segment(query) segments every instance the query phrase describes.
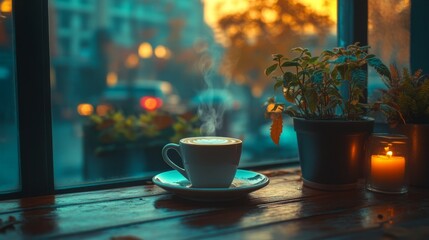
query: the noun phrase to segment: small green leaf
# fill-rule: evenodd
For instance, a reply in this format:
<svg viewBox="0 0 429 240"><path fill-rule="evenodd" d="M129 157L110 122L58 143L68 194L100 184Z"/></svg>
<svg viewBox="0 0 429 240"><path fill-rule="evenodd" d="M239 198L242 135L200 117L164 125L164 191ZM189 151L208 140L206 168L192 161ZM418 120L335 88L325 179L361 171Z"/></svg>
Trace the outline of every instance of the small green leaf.
<svg viewBox="0 0 429 240"><path fill-rule="evenodd" d="M323 69L319 70L316 70L311 77L312 82L316 83L317 84L321 84L323 80L324 76L323 73Z"/></svg>
<svg viewBox="0 0 429 240"><path fill-rule="evenodd" d="M353 69L351 73L351 77L353 82L359 87L363 87L362 88L366 85L365 84L367 77L367 72L361 69Z"/></svg>
<svg viewBox="0 0 429 240"><path fill-rule="evenodd" d="M296 79L296 75L294 73L290 72L285 72L283 75L283 79L286 83L287 84L288 84Z"/></svg>
<svg viewBox="0 0 429 240"><path fill-rule="evenodd" d="M311 54L307 48L306 48L303 53L304 53L305 56L310 57L311 57Z"/></svg>
<svg viewBox="0 0 429 240"><path fill-rule="evenodd" d="M307 105L311 112L314 113L316 110L318 103L318 97L317 93L314 88L309 88L305 93L305 97L307 101Z"/></svg>
<svg viewBox="0 0 429 240"><path fill-rule="evenodd" d="M326 50L322 52L321 55L322 56L331 56L335 55L335 53L329 50Z"/></svg>
<svg viewBox="0 0 429 240"><path fill-rule="evenodd" d="M291 51L294 52L300 52L300 53L304 51L305 49L301 47L294 47L296 48L292 48Z"/></svg>
<svg viewBox="0 0 429 240"><path fill-rule="evenodd" d="M336 59L328 61L330 63L334 64L338 64L345 63L347 61L347 57L345 56L340 56L336 58Z"/></svg>
<svg viewBox="0 0 429 240"><path fill-rule="evenodd" d="M284 111L284 113L292 117L294 117L298 115L298 113L295 109L295 106L288 106Z"/></svg>
<svg viewBox="0 0 429 240"><path fill-rule="evenodd" d="M268 76L274 71L277 69L278 64L276 64L278 63L274 64L265 69L265 75Z"/></svg>
<svg viewBox="0 0 429 240"><path fill-rule="evenodd" d="M310 63L314 63L318 61L317 60L320 58L317 56L313 57L309 60Z"/></svg>
<svg viewBox="0 0 429 240"><path fill-rule="evenodd" d="M369 59L368 60L368 65L372 67L376 70L378 74L388 77L390 80L391 76L389 69L382 63L382 61L378 58L374 57Z"/></svg>
<svg viewBox="0 0 429 240"><path fill-rule="evenodd" d="M281 64L283 65L280 66L284 67L297 66L301 65L297 62L293 61L287 61Z"/></svg>
<svg viewBox="0 0 429 240"><path fill-rule="evenodd" d="M273 61L277 61L283 57L283 55L279 54L272 54L272 57Z"/></svg>
<svg viewBox="0 0 429 240"><path fill-rule="evenodd" d="M369 46L362 46L358 49L361 51L368 51L368 49L372 48Z"/></svg>
<svg viewBox="0 0 429 240"><path fill-rule="evenodd" d="M336 68L334 68L331 73L332 79L337 80L338 78L338 69Z"/></svg>

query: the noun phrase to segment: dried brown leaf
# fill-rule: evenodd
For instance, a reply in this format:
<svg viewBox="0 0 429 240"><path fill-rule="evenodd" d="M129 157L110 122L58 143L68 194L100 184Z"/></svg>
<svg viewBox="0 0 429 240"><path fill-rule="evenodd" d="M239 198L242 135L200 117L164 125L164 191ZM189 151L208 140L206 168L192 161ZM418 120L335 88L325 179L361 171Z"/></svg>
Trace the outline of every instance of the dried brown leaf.
<svg viewBox="0 0 429 240"><path fill-rule="evenodd" d="M277 145L279 144L280 136L282 132L283 122L282 115L280 114L272 114L271 119L272 117L272 123L270 131L270 135L273 142Z"/></svg>

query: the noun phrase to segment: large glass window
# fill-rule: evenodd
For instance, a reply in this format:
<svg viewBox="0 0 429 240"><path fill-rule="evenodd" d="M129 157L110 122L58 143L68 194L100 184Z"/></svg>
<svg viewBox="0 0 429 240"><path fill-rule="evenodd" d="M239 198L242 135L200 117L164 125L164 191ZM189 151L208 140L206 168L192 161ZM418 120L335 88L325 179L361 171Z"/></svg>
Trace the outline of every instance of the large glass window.
<svg viewBox="0 0 429 240"><path fill-rule="evenodd" d="M410 0L369 0L368 3L368 40L369 44L372 48L371 51L381 57L382 61L387 65L394 64L400 69L404 67L409 68L410 58ZM379 95L379 91L376 89L385 88L385 86L380 78L374 70L370 69L369 74L369 81L368 85L369 99L374 101Z"/></svg>
<svg viewBox="0 0 429 240"><path fill-rule="evenodd" d="M50 36L51 41L53 137L55 177L57 187L109 179L148 176L160 171L169 169L162 160L160 152L163 145L169 142L176 142L182 137L197 135L223 135L244 139L244 146L241 162L242 166L275 162L297 157L296 140L291 121L287 120L279 147L271 141L269 134L270 121L264 119L264 101L273 94L271 79L264 76L263 71L271 62L271 53L288 53L291 47L304 46L316 51L336 45L336 1L279 1L257 0L253 1L205 0L176 1L172 0L120 0L86 1L83 5L81 0L50 0Z"/></svg>
<svg viewBox="0 0 429 240"><path fill-rule="evenodd" d="M19 172L18 149L18 133L17 129L15 84L13 31L12 14L12 0L2 0L0 3L0 103L1 101L0 108L0 192L16 190L19 188Z"/></svg>

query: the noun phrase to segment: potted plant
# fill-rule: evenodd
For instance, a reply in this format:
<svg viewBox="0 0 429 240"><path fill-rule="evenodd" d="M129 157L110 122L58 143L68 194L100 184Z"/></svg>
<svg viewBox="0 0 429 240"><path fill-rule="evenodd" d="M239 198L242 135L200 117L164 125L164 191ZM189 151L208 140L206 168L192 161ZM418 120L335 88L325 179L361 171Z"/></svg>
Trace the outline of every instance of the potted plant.
<svg viewBox="0 0 429 240"><path fill-rule="evenodd" d="M358 180L363 174L364 164L364 143L373 130L373 119L364 117L369 109L368 105L360 102L366 88L367 73L365 69L366 65L372 66L381 76L390 76L389 70L375 55L367 53L368 48L357 43L344 48L339 47L324 51L316 57L307 49L298 47L291 50L298 55L294 58L290 59L278 54L273 55L274 64L270 66L264 72L268 76L277 70L280 74L273 77L275 81L274 89L282 89L283 96L287 103L276 102L274 98L268 99L267 114L272 120L271 133L272 140L277 144L282 130L282 113L293 117L294 126L297 136L301 168L304 185L319 189L332 190L341 190L355 187Z"/></svg>
<svg viewBox="0 0 429 240"><path fill-rule="evenodd" d="M86 179L91 180L99 178L112 178L138 174L144 171L160 171L169 169L162 159L161 154L162 147L169 142L175 142L184 137L191 136L195 136L199 134L198 119L191 114L187 114L174 117L167 113L155 111L139 114L124 115L121 111L115 111L102 116L96 114L89 116L87 123L84 127L84 174Z"/></svg>
<svg viewBox="0 0 429 240"><path fill-rule="evenodd" d="M386 117L392 132L402 134L408 136L410 146L409 156L410 184L416 186L429 187L429 91L429 80L427 75L423 75L421 70L417 70L413 75L406 67L401 71L394 65L390 66L391 77L383 79L387 89L381 89L380 108Z"/></svg>

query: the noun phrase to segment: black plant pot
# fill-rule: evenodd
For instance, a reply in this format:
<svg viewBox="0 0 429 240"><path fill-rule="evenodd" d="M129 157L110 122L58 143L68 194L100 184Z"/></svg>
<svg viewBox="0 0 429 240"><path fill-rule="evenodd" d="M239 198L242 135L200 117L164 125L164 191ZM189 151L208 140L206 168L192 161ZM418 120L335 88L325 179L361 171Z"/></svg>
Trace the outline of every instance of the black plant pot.
<svg viewBox="0 0 429 240"><path fill-rule="evenodd" d="M404 125L399 125L395 128L391 129L392 133L397 133L405 135L409 138L409 155L408 157L409 161L408 168L409 166L410 185L414 186L423 187L429 187L429 124L408 124Z"/></svg>
<svg viewBox="0 0 429 240"><path fill-rule="evenodd" d="M355 188L357 182L363 175L365 167L365 144L369 136L373 132L374 120L369 119L354 121L330 120L307 120L298 118L294 118L294 126L297 136L301 168L304 185L310 187L325 190L337 191Z"/></svg>

